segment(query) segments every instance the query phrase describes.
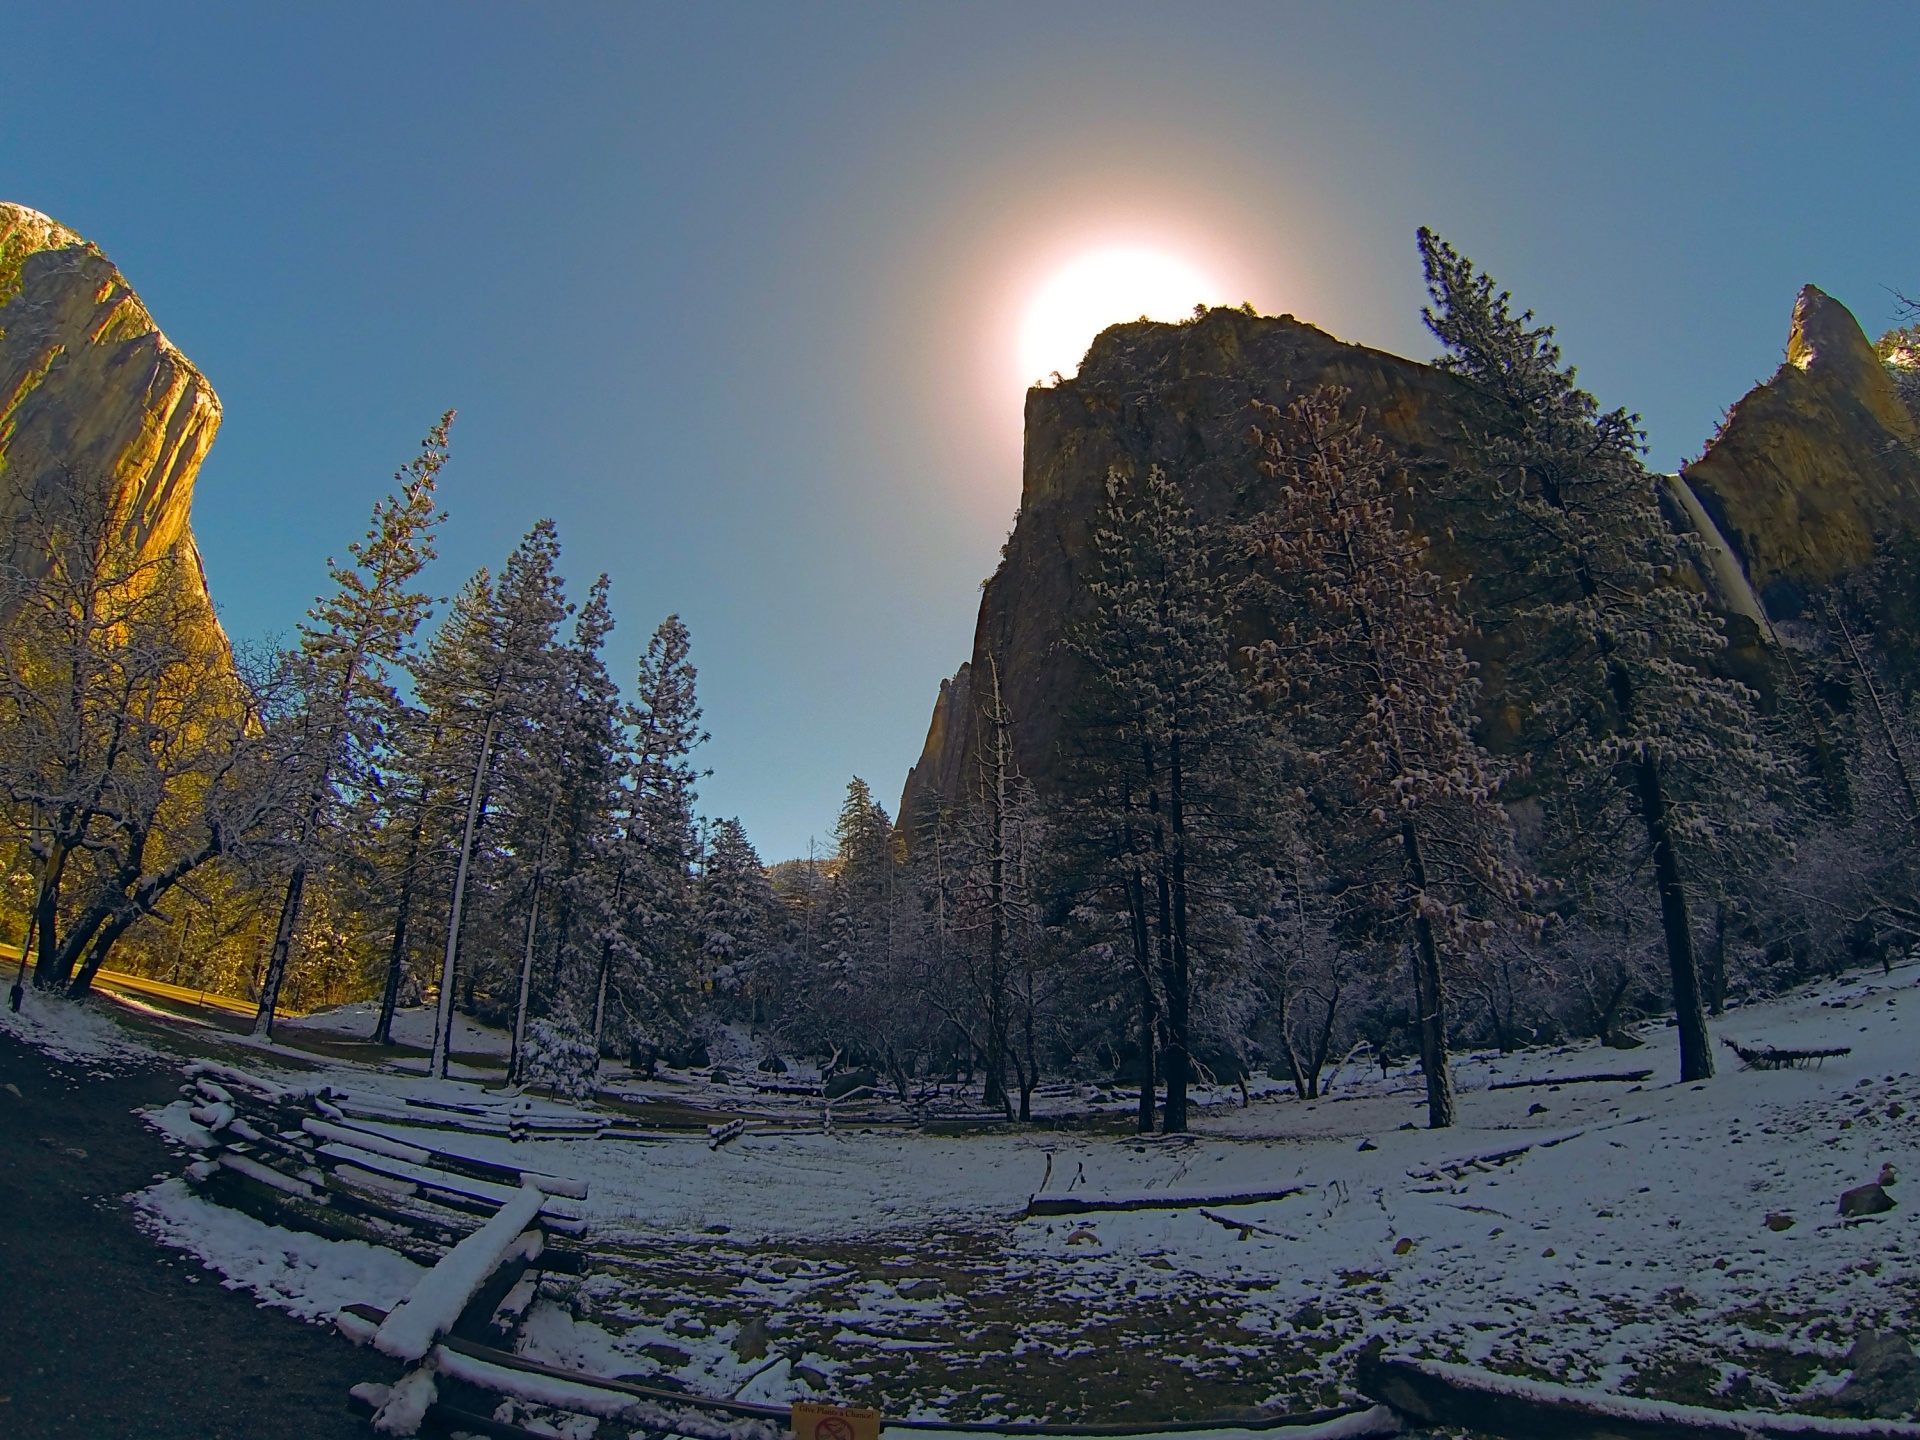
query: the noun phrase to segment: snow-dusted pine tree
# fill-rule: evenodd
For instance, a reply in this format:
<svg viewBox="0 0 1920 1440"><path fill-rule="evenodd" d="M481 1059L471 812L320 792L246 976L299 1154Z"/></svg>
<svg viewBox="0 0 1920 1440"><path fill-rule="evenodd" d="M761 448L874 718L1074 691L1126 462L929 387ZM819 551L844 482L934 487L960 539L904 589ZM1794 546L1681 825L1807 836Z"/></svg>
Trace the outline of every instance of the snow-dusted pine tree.
<svg viewBox="0 0 1920 1440"><path fill-rule="evenodd" d="M1249 650L1255 679L1287 738L1308 803L1308 834L1319 839L1345 911L1411 955L1430 1128L1452 1125L1456 1108L1447 1060L1446 951L1483 939L1494 916L1518 898L1508 819L1496 796L1503 774L1471 737L1472 665L1459 646L1466 627L1453 607L1453 591L1426 567L1426 542L1396 519L1386 486L1393 459L1338 388L1322 388L1297 399L1286 410L1255 404L1261 470L1279 485L1270 503L1238 532L1251 575L1242 592L1270 637Z"/></svg>
<svg viewBox="0 0 1920 1440"><path fill-rule="evenodd" d="M752 1019L756 966L769 942L777 902L770 879L739 818L718 820L708 827L695 894L695 913L700 946L717 988L744 995Z"/></svg>
<svg viewBox="0 0 1920 1440"><path fill-rule="evenodd" d="M693 913L693 870L698 842L694 810L701 773L691 756L709 738L702 728L689 630L676 614L658 625L638 666L633 702L624 713L630 756L610 850L616 922L603 937L594 1033L598 1044L604 1036L610 1009L620 1011L630 1038L650 1043L691 1040L692 1005L701 983Z"/></svg>
<svg viewBox="0 0 1920 1440"><path fill-rule="evenodd" d="M478 829L495 776L503 734L516 745L525 707L546 670L556 631L567 611L556 566L560 549L552 521L539 521L510 556L497 587L483 571L461 591L447 622L437 634L418 676L419 691L447 735L460 744L464 815L459 827L430 1074L446 1075L460 939Z"/></svg>
<svg viewBox="0 0 1920 1440"><path fill-rule="evenodd" d="M1122 903L1141 992L1142 1128L1150 1128L1153 1098L1156 989L1160 1005L1167 1093L1162 1124L1169 1133L1186 1129L1191 1057L1192 994L1197 972L1228 957L1196 954L1195 935L1200 911L1241 901L1266 849L1255 841L1272 817L1273 794L1264 781L1265 751L1242 684L1232 670L1230 641L1203 540L1178 486L1156 467L1137 477L1113 470L1091 535L1090 616L1070 630L1069 645L1089 671L1074 730L1066 806L1057 827L1070 842L1085 880Z"/></svg>
<svg viewBox="0 0 1920 1440"><path fill-rule="evenodd" d="M607 921L602 860L607 850L618 762L616 727L619 697L600 655L614 624L608 600L608 579L601 575L577 615L571 643L552 645L539 659L545 678L528 688L518 747L503 756L508 845L512 858L502 886L508 907L522 912L509 1077L519 1080L527 1023L536 1010L585 1031L593 977L580 966L582 944L591 953L593 937Z"/></svg>
<svg viewBox="0 0 1920 1440"><path fill-rule="evenodd" d="M1563 362L1551 328L1537 325L1465 257L1423 227L1418 238L1431 300L1425 321L1447 349L1440 365L1466 383L1466 455L1447 482L1467 530L1497 558L1476 580L1477 607L1504 652L1506 684L1524 718L1533 785L1559 841L1614 832L1627 811L1635 816L1658 895L1680 1036L1682 1079L1703 1079L1714 1073L1689 910L1689 859L1715 847L1765 849L1774 839L1754 795L1780 772L1756 724L1751 691L1709 667L1724 644L1721 626L1697 591L1673 582L1686 544L1662 518L1654 478L1641 466L1643 439L1635 415L1602 411ZM1594 863L1583 845L1572 847L1562 868Z"/></svg>
<svg viewBox="0 0 1920 1440"><path fill-rule="evenodd" d="M346 790L365 785L371 775L384 730L400 706L390 678L430 607L432 597L415 587L422 570L434 558L433 531L445 517L436 500L437 479L448 457L449 411L430 430L417 457L395 476L399 487L376 507L368 533L348 547L352 563L328 562L335 590L317 601L300 630L298 665L305 697L298 723L305 736L300 753L310 796L298 825L293 864L286 878L279 920L259 996L253 1035L269 1038L315 852L325 850Z"/></svg>

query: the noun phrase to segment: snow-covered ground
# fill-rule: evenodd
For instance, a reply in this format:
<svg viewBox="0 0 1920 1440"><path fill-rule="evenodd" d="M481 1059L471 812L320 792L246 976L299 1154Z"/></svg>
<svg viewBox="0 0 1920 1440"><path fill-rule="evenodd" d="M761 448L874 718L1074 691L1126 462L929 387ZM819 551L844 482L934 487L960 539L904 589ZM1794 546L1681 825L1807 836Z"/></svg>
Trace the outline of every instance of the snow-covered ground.
<svg viewBox="0 0 1920 1440"><path fill-rule="evenodd" d="M178 1178L157 1183L133 1197L138 1223L160 1243L196 1254L209 1268L221 1272L230 1288L246 1289L262 1301L303 1319L330 1320L347 1304L370 1303L389 1309L407 1296L425 1273L424 1268L386 1249L355 1241L332 1241L267 1225L253 1218L200 1199Z"/></svg>
<svg viewBox="0 0 1920 1440"><path fill-rule="evenodd" d="M110 1067L114 1064L152 1060L153 1052L118 1025L98 1004L76 1004L29 989L18 1013L0 1002L0 1032L64 1061Z"/></svg>
<svg viewBox="0 0 1920 1440"><path fill-rule="evenodd" d="M280 1020L275 1031L307 1031L333 1038L367 1041L371 1036L378 1018L379 1002L363 1001ZM507 1031L483 1025L456 1011L452 1051L458 1055L509 1055L512 1039ZM427 1049L432 1047L436 1011L429 1007L397 1008L391 1031L392 1040L399 1045Z"/></svg>
<svg viewBox="0 0 1920 1440"><path fill-rule="evenodd" d="M1129 1399L1164 1411L1336 1399L1358 1347L1377 1334L1398 1351L1630 1393L1772 1407L1816 1404L1839 1385L1850 1340L1867 1327L1910 1331L1920 1316L1920 1085L1914 1078L1920 966L1904 965L1728 1013L1715 1033L1751 1045L1853 1048L1816 1068L1749 1072L1723 1047L1713 1082L1679 1085L1673 1031L1651 1026L1630 1053L1590 1047L1460 1059L1461 1124L1427 1132L1417 1074L1344 1076L1333 1098L1306 1104L1270 1093L1244 1108L1217 1091L1190 1140L1055 1129L944 1138L842 1118L831 1131L750 1133L716 1151L701 1139L522 1139L462 1133L457 1149L587 1181L598 1273L549 1290L522 1342L531 1356L617 1375L666 1374L702 1390L773 1400L815 1392L883 1397L892 1413L1126 1415ZM165 1181L139 1200L153 1231L295 1314L323 1315L351 1298L386 1304L405 1277L345 1248L237 1220ZM1300 1187L1284 1200L1021 1219L1030 1194L1218 1196ZM477 1087L340 1066L316 1076L360 1095L500 1102ZM91 1013L25 1035L107 1054L120 1045ZM1851 1221L1838 1214L1840 1192L1887 1175L1895 1210ZM1489 1089L1491 1083L1651 1068L1648 1081ZM746 1100L749 1091L670 1081L646 1090L683 1100ZM416 1126L368 1124L417 1140Z"/></svg>

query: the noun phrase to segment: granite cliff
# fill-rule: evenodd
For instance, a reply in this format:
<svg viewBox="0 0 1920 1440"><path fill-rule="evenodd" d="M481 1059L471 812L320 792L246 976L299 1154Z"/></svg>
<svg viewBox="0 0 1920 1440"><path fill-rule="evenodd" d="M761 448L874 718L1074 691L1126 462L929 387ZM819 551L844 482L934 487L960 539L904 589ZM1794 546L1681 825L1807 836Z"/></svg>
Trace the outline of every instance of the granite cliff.
<svg viewBox="0 0 1920 1440"><path fill-rule="evenodd" d="M1398 504L1432 543L1433 564L1448 577L1470 582L1476 559L1452 538L1447 515L1422 480L1444 465L1461 440L1459 381L1430 366L1339 340L1294 318L1214 308L1183 324L1140 322L1110 328L1096 339L1076 378L1027 393L1022 501L1001 565L983 589L971 659L941 688L921 758L906 778L900 813L909 823L927 797L962 792L975 742L974 688L988 654L995 656L1016 726L1018 762L1044 788L1056 772L1061 731L1082 678L1062 639L1080 611L1088 531L1110 466L1133 472L1157 463L1179 481L1201 522L1247 513L1257 493L1257 474L1247 436L1250 400L1274 403L1325 382L1344 386L1406 463ZM1920 534L1920 466L1913 420L1851 313L1810 285L1795 307L1788 357L1777 375L1741 400L1702 458L1662 482L1670 524L1699 534L1702 564L1685 582L1700 585L1727 619L1733 665L1752 674L1772 638L1767 605L1780 617L1806 594L1871 557L1879 538L1898 529ZM1483 655L1483 717L1496 733L1503 727L1499 657Z"/></svg>
<svg viewBox="0 0 1920 1440"><path fill-rule="evenodd" d="M0 202L0 515L12 517L52 487L77 484L102 486L123 539L145 559L172 552L182 563L168 568L194 616L197 639L225 654L228 645L213 612L189 521L193 484L221 421L220 403L204 376L164 335L127 281L96 246L37 211ZM36 557L15 557L30 567Z"/></svg>
<svg viewBox="0 0 1920 1440"><path fill-rule="evenodd" d="M1785 360L1771 379L1755 387L1735 405L1702 458L1684 468L1685 478L1734 547L1775 620L1797 613L1807 595L1872 558L1888 534L1920 532L1920 429L1896 389L1894 380L1848 309L1810 284L1797 297Z"/></svg>

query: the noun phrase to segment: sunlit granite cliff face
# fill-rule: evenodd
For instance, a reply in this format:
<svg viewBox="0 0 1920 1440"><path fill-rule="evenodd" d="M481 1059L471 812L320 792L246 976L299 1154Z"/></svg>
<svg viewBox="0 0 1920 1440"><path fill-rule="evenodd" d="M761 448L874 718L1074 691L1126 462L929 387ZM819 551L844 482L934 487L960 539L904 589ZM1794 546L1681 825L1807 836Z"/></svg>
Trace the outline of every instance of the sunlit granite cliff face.
<svg viewBox="0 0 1920 1440"><path fill-rule="evenodd" d="M198 637L224 651L227 644L213 615L189 522L193 483L222 419L219 401L199 369L166 339L124 277L98 248L44 215L18 205L0 203L0 514L12 517L53 487L78 484L104 487L123 537L146 559L172 551L183 563L173 569L195 613L204 616Z"/></svg>
<svg viewBox="0 0 1920 1440"><path fill-rule="evenodd" d="M1757 386L1738 402L1701 459L1685 468L1686 479L1740 556L1775 618L1798 609L1807 594L1872 558L1878 544L1891 532L1920 532L1920 435L1887 370L1848 309L1810 284L1796 300L1785 361L1771 380Z"/></svg>
<svg viewBox="0 0 1920 1440"><path fill-rule="evenodd" d="M1345 386L1406 463L1402 510L1433 542L1432 562L1447 577L1470 582L1477 559L1458 545L1424 480L1459 444L1459 382L1433 367L1341 341L1301 321L1216 308L1185 324L1141 322L1114 327L1097 338L1076 378L1028 393L1022 503L1000 567L983 589L971 660L941 690L922 756L907 778L900 813L909 824L928 795L955 797L970 783L977 707L989 654L996 658L1022 769L1044 787L1058 772L1060 739L1082 676L1062 640L1081 610L1088 531L1110 466L1133 473L1157 463L1182 484L1199 521L1246 513L1257 493L1257 472L1247 436L1250 400L1278 403L1324 382ZM1780 607L1871 557L1877 537L1897 528L1920 533L1920 464L1911 448L1914 424L1850 312L1810 286L1796 305L1788 360L1775 378L1743 399L1703 458L1664 484L1670 524L1700 534L1701 573L1693 577L1726 617L1735 668L1752 671L1771 634L1761 595ZM1482 714L1492 732L1503 728L1499 657L1482 655Z"/></svg>

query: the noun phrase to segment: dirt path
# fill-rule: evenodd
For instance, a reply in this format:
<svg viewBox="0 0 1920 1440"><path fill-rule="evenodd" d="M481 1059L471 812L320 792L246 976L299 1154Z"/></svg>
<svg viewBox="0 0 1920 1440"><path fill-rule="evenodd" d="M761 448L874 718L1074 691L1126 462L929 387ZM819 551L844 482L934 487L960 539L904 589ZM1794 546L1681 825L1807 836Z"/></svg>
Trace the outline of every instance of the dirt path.
<svg viewBox="0 0 1920 1440"><path fill-rule="evenodd" d="M163 1437L167 1440L239 1440L296 1435L306 1440L360 1440L367 1432L346 1410L347 1389L360 1380L386 1379L381 1362L320 1326L301 1323L221 1287L216 1274L142 1236L120 1198L180 1164L130 1111L172 1099L180 1080L171 1070L93 1079L87 1066L59 1063L0 1035L0 1433L17 1440L51 1437Z"/></svg>

